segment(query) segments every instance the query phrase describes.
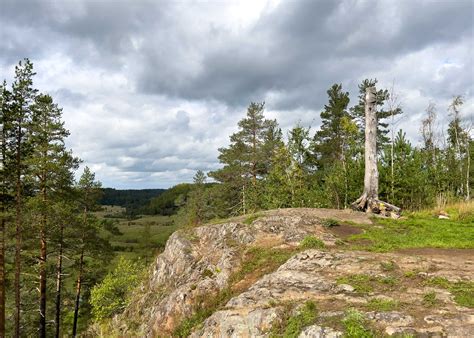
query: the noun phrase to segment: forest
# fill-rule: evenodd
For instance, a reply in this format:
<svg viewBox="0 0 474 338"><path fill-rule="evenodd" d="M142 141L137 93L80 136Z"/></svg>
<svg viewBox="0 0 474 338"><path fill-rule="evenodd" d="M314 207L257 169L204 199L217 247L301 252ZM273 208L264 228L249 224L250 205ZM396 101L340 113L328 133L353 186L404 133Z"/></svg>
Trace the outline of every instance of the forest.
<svg viewBox="0 0 474 338"><path fill-rule="evenodd" d="M348 208L361 194L364 178L364 100L366 88L378 85L376 79L366 79L360 83L358 101L351 104L348 93L337 83L327 89L327 104L320 110L321 125L315 130L299 123L284 134L277 121L265 119L265 102L250 103L245 116L238 123L238 130L230 136L228 145L218 149L221 169L206 173L198 169L191 184L180 184L164 192L152 189L135 194L120 194L103 188L88 167L75 179L81 161L64 145L69 134L62 119L62 110L52 97L35 89L33 64L27 58L16 65L13 83L0 85L1 163L0 292L0 336L75 336L86 329L91 321L109 318L123 309L126 295L139 281L146 264L140 261L116 257L113 267L109 264L117 253L110 241L110 234L121 233L110 218L98 216L99 204L122 205L139 217L143 214L173 216L174 226L195 226L211 220L281 208ZM454 95L449 107L438 108L433 102L427 107L419 127L422 143L414 146L396 123L403 115L403 103L397 101L396 93L388 89L378 89L376 96L378 125L377 144L380 198L405 210L417 210L459 201L470 200L474 183L471 161L474 151L471 127L462 119L463 97ZM448 125L443 127L438 123L440 114L450 117ZM134 226L129 218L128 227Z"/></svg>

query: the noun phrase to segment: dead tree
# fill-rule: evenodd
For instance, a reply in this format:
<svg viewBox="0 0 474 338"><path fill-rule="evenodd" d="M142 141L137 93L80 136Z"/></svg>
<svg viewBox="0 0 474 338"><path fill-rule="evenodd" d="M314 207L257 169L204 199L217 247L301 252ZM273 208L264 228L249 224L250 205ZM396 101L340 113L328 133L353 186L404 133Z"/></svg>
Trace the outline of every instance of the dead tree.
<svg viewBox="0 0 474 338"><path fill-rule="evenodd" d="M378 183L379 177L377 165L377 149L376 145L377 133L376 100L376 90L374 86L366 88L365 103L365 165L364 188L362 195L352 204L352 208L356 210L380 214L387 216L394 216L398 217L400 213L400 208L385 202L380 201L378 198Z"/></svg>

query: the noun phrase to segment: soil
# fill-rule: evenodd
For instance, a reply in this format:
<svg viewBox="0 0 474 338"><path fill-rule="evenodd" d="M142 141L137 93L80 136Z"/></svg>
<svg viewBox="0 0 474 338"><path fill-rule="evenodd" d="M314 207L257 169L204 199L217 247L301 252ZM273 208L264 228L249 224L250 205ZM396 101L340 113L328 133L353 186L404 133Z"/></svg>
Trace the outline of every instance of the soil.
<svg viewBox="0 0 474 338"><path fill-rule="evenodd" d="M467 263L474 264L474 249L467 249L445 248L412 248L408 249L401 249L396 252L407 255L426 256L436 258L449 258L450 260L461 261Z"/></svg>
<svg viewBox="0 0 474 338"><path fill-rule="evenodd" d="M359 228L349 225L345 224L342 224L328 228L328 231L335 235L336 236L344 240L353 235L359 234L363 232L363 230Z"/></svg>

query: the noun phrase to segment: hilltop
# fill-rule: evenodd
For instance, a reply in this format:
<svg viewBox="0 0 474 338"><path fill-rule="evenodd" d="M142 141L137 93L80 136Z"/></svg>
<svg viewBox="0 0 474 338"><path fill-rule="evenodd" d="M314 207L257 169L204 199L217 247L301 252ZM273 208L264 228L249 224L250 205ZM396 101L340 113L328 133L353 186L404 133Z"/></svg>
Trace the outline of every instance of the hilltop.
<svg viewBox="0 0 474 338"><path fill-rule="evenodd" d="M169 238L164 252L156 258L148 277L134 293L126 310L100 329L113 335L132 336L255 337L277 336L296 337L332 337L366 335L432 335L465 336L474 330L473 278L474 272L473 228L471 220L461 216L455 221L439 220L431 216L431 229L445 237L444 248L423 249L438 240L434 232L431 237L422 234L431 232L421 224L425 221L420 217L418 226L412 218L395 221L371 219L362 213L328 209L284 209L263 212L248 216L243 216L217 223L177 231ZM376 241L385 230L384 246ZM396 245L395 238L404 237L403 245ZM420 235L426 237L420 242L413 241ZM397 233L392 239L389 231ZM442 230L452 235L446 237Z"/></svg>

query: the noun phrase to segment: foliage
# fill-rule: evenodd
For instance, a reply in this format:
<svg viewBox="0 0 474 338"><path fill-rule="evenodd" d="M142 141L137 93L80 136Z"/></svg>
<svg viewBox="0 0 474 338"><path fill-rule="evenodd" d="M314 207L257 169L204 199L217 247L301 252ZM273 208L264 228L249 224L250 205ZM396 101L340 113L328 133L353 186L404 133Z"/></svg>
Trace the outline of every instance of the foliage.
<svg viewBox="0 0 474 338"><path fill-rule="evenodd" d="M380 298L373 298L368 301L368 302L366 306L369 311L392 311L397 309L399 305L398 302L393 300Z"/></svg>
<svg viewBox="0 0 474 338"><path fill-rule="evenodd" d="M290 338L298 337L304 327L308 326L314 323L317 318L317 309L316 304L312 301L306 301L302 307L298 312L298 313L288 319L285 331L282 336Z"/></svg>
<svg viewBox="0 0 474 338"><path fill-rule="evenodd" d="M350 338L354 337L363 338L367 338L375 336L369 328L367 321L362 313L354 309L350 309L346 311L345 316L342 321L345 330L344 337Z"/></svg>
<svg viewBox="0 0 474 338"><path fill-rule="evenodd" d="M309 235L311 236L306 236L301 242L299 246L303 249L320 249L325 247L325 245L319 238Z"/></svg>
<svg viewBox="0 0 474 338"><path fill-rule="evenodd" d="M143 276L142 272L143 268L140 264L121 258L118 262L116 268L105 277L102 282L101 282L94 287L91 292L91 298L92 312L96 320L100 321L106 318L110 318L114 315L121 312L127 305L130 293L139 283Z"/></svg>

